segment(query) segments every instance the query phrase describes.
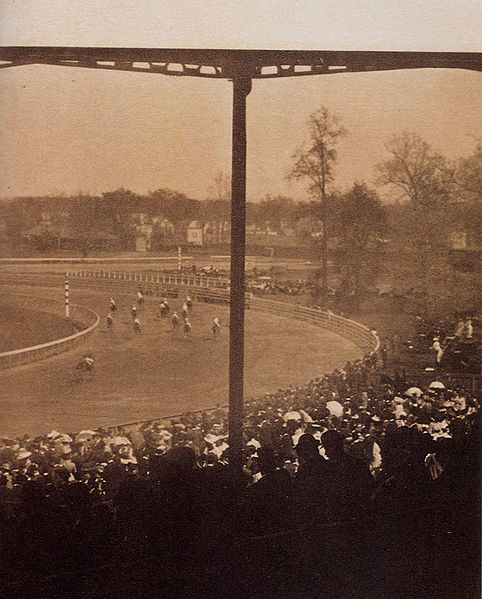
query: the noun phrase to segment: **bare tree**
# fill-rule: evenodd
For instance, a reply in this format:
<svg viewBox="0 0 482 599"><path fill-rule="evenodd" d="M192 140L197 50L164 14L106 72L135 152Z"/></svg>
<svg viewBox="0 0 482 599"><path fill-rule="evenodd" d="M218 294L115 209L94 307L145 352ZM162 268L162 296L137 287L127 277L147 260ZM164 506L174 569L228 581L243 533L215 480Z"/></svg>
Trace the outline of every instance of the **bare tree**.
<svg viewBox="0 0 482 599"><path fill-rule="evenodd" d="M309 183L308 190L313 199L321 203L320 219L322 224L321 255L321 292L326 293L328 286L327 259L328 237L328 225L327 186L334 181L334 168L337 157L336 147L339 139L347 133L335 114L331 114L326 107L322 107L309 116L307 123L309 130L309 138L308 147L298 148L293 157L294 164L288 175L289 179L307 179Z"/></svg>
<svg viewBox="0 0 482 599"><path fill-rule="evenodd" d="M231 180L229 175L222 171L217 171L213 178L212 183L208 189L209 199L228 201L232 200L231 199Z"/></svg>
<svg viewBox="0 0 482 599"><path fill-rule="evenodd" d="M405 131L389 139L385 146L391 158L377 165L379 184L393 186L402 192L398 199L408 199L414 211L420 209L424 210L438 208L447 203L452 190L453 180L452 173L444 156L432 149L430 145L415 133Z"/></svg>
<svg viewBox="0 0 482 599"><path fill-rule="evenodd" d="M454 180L454 170L443 155L436 151L416 133L404 132L389 139L385 146L391 157L378 165L378 183L392 186L402 192L398 199L408 200L398 215L398 219L392 232L392 238L398 245L400 253L410 264L409 270L413 288L417 293L421 294L422 308L427 314L431 309L433 295L432 290L441 284L439 274L447 272L447 254L450 234L452 227L450 205L454 198L455 185Z"/></svg>
<svg viewBox="0 0 482 599"><path fill-rule="evenodd" d="M475 150L472 155L458 160L454 169L455 186L459 200L480 202L482 198L482 142L478 141Z"/></svg>

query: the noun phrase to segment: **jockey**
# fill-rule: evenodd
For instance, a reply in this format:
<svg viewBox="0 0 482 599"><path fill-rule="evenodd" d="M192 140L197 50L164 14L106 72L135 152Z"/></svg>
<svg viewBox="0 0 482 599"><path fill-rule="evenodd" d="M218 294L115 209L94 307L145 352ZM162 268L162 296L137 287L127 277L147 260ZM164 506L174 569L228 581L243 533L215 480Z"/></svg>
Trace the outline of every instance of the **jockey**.
<svg viewBox="0 0 482 599"><path fill-rule="evenodd" d="M221 324L219 319L217 316L213 318L212 328L213 336L215 336L219 335L220 329Z"/></svg>
<svg viewBox="0 0 482 599"><path fill-rule="evenodd" d="M116 303L114 299L112 298L110 298L110 311L113 313L115 313L117 309Z"/></svg>
<svg viewBox="0 0 482 599"><path fill-rule="evenodd" d="M173 329L176 329L179 325L179 318L176 311L172 315L171 321Z"/></svg>
<svg viewBox="0 0 482 599"><path fill-rule="evenodd" d="M140 331L140 322L138 318L136 317L134 320L133 324L134 328L134 331L137 335Z"/></svg>
<svg viewBox="0 0 482 599"><path fill-rule="evenodd" d="M187 318L184 319L183 330L183 336L186 337L190 336L191 334L191 325Z"/></svg>

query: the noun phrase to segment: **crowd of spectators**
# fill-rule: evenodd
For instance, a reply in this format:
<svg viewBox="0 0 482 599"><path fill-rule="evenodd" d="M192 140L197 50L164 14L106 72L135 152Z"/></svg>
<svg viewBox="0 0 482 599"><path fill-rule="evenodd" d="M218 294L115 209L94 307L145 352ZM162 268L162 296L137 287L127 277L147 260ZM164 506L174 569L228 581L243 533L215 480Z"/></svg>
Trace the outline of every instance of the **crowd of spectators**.
<svg viewBox="0 0 482 599"><path fill-rule="evenodd" d="M426 389L412 384L400 370L391 378L377 369L377 356L370 355L300 386L282 389L245 404L243 473L233 473L230 468L226 409L184 414L170 420L154 421L120 429L83 430L75 434L55 431L33 438L1 438L0 443L0 523L9 543L7 563L28 560L33 550L37 567L47 571L66 565L96 565L111 560L114 552L138 557L153 549L172 552L205 551L223 539L254 538L296 530L306 530L379 515L401 517L408 512L433 510L451 517L474 499L474 484L479 474L479 404L476 397L460 387L449 388L435 380Z"/></svg>

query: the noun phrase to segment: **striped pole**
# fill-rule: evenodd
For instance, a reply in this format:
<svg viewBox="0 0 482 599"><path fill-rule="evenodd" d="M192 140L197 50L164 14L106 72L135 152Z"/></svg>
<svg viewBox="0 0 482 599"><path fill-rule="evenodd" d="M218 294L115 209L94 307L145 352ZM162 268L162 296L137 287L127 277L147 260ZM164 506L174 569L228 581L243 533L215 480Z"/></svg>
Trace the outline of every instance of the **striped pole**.
<svg viewBox="0 0 482 599"><path fill-rule="evenodd" d="M182 259L181 246L178 246L178 270L181 271L182 269Z"/></svg>
<svg viewBox="0 0 482 599"><path fill-rule="evenodd" d="M69 299L69 287L68 274L66 274L65 284L65 317L69 319L70 314Z"/></svg>

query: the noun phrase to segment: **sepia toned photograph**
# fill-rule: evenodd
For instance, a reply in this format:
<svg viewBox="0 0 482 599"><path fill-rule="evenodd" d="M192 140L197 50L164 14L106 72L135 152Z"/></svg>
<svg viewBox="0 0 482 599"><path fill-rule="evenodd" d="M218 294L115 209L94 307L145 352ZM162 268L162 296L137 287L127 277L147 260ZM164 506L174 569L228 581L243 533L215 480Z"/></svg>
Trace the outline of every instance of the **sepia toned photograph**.
<svg viewBox="0 0 482 599"><path fill-rule="evenodd" d="M481 4L474 1L287 1L181 0L0 0L0 596L9 599L477 599L481 596L480 403L482 128Z"/></svg>

